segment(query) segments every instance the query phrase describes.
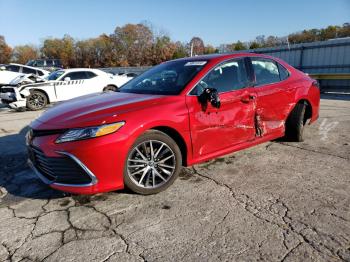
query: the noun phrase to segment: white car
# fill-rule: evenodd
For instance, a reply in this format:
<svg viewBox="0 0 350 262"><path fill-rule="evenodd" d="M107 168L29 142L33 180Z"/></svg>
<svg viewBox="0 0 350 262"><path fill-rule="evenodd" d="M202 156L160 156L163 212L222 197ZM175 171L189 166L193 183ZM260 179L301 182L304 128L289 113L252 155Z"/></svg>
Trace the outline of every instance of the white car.
<svg viewBox="0 0 350 262"><path fill-rule="evenodd" d="M19 87L11 86L5 86L0 89L0 94L1 102L7 104L14 109L22 109L26 107L31 110L40 110L50 103L62 101L89 94L105 91L116 91L121 86L133 78L126 75L120 76L115 76L98 69L76 68L78 69L68 69L55 71L49 75L46 82L24 85Z"/></svg>
<svg viewBox="0 0 350 262"><path fill-rule="evenodd" d="M0 87L6 85L10 84L11 81L15 78L24 74L24 75L28 75L33 74L39 76L43 78L47 77L50 73L49 71L42 69L24 65L11 63L12 64L5 65L1 65L0 70Z"/></svg>

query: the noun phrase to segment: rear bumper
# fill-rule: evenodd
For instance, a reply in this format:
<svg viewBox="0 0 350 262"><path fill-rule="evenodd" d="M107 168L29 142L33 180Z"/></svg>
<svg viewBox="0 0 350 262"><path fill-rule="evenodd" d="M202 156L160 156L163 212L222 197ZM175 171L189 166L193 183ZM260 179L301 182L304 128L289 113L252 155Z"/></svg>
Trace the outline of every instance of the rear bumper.
<svg viewBox="0 0 350 262"><path fill-rule="evenodd" d="M309 124L313 123L319 118L320 102L320 91L318 87L312 86L310 89L309 94L308 96L311 103L312 110L312 114Z"/></svg>

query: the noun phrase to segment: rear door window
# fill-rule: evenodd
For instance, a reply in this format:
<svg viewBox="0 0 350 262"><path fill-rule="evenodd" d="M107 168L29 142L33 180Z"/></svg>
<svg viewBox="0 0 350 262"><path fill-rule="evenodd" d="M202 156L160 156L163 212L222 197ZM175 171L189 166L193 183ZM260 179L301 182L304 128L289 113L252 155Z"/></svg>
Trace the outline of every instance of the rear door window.
<svg viewBox="0 0 350 262"><path fill-rule="evenodd" d="M256 85L258 86L265 85L278 82L280 81L280 77L278 67L276 63L272 60L268 59L255 58L251 58L253 68L255 75L256 81Z"/></svg>
<svg viewBox="0 0 350 262"><path fill-rule="evenodd" d="M38 72L34 69L28 68L27 67L23 67L22 69L22 73L27 74L35 74Z"/></svg>
<svg viewBox="0 0 350 262"><path fill-rule="evenodd" d="M85 71L79 71L77 72L72 72L64 76L66 77L64 78L69 77L70 77L71 80L78 80L87 79L89 78L86 73Z"/></svg>
<svg viewBox="0 0 350 262"><path fill-rule="evenodd" d="M97 76L96 74L90 71L86 71L87 79L89 79L93 78Z"/></svg>

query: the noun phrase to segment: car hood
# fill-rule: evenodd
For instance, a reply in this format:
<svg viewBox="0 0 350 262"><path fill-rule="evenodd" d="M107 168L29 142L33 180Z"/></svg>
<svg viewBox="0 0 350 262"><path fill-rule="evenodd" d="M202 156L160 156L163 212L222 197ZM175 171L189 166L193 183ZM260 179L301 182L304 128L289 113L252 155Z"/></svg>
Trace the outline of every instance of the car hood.
<svg viewBox="0 0 350 262"><path fill-rule="evenodd" d="M30 89L31 88L41 87L54 85L54 82L50 81L46 81L45 80L38 82L34 83L26 84L19 86L19 91L21 91L28 88Z"/></svg>
<svg viewBox="0 0 350 262"><path fill-rule="evenodd" d="M56 105L45 112L39 117L31 123L31 127L35 129L50 129L73 128L99 125L124 120L125 114L132 111L158 104L165 96L157 95L152 95L112 92L101 93L79 97Z"/></svg>

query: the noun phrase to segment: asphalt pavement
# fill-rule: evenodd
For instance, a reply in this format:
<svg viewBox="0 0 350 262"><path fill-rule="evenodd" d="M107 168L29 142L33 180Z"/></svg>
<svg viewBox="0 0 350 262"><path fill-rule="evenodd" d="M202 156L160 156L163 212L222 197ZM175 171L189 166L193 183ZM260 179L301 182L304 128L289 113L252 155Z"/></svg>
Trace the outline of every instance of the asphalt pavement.
<svg viewBox="0 0 350 262"><path fill-rule="evenodd" d="M277 141L265 143L194 167L184 168L178 180L167 190L156 195L144 196L133 194L126 190L88 196L71 195L52 190L42 183L27 166L24 139L28 124L42 112L16 112L0 107L0 261L181 261L350 261L350 99L346 96L328 96L322 98L320 117L317 123L306 127L306 140L301 143Z"/></svg>

